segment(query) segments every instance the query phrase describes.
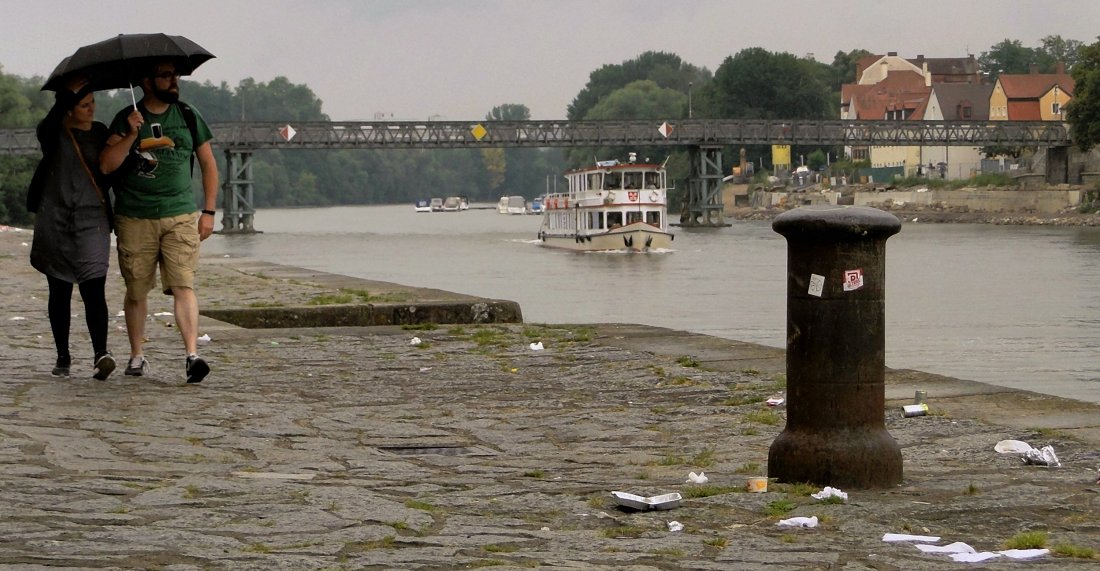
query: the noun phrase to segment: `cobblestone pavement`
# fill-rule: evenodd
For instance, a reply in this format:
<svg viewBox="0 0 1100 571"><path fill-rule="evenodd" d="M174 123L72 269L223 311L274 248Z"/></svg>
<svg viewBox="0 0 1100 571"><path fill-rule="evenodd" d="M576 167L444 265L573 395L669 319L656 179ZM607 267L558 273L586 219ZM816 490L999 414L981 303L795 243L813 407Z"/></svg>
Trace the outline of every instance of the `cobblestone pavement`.
<svg viewBox="0 0 1100 571"><path fill-rule="evenodd" d="M4 516L0 523L0 569L466 569L479 567L561 569L957 569L967 565L881 539L886 532L941 536L941 544L964 541L980 551L1005 549L1005 541L1025 531L1046 532L1046 545L1100 550L1097 407L908 371L889 372L887 426L904 451L904 483L889 490L850 490L847 503L824 503L808 496L819 487L771 482L767 493L745 493L746 478L766 475L768 445L784 427L784 411L761 401L784 393L783 351L681 332L634 325L450 325L414 330L394 326L247 330L203 318L201 332L212 338L202 349L214 370L200 386L183 383L183 355L170 315L150 315L150 375L94 381L80 304L74 300L73 377L51 378L53 352L45 310L46 281L26 263L30 233L0 232L1 295L0 474ZM230 259L205 260L197 293L204 307L295 306L346 288L435 299L448 294ZM992 449L1003 438L1055 447L1062 468L1032 467ZM683 505L667 511L630 511L614 505L611 490L647 496L679 492ZM1027 563L993 560L981 568L1096 569L1096 560L1052 555ZM916 387L928 389L931 415L904 419L899 409ZM122 364L126 355L122 317L113 315L111 345ZM779 529L778 520L796 516L818 516L821 525L811 529ZM109 296L114 312L121 307L121 280L112 273ZM150 313L171 312L168 300L156 295ZM704 471L706 484L687 483L688 473Z"/></svg>

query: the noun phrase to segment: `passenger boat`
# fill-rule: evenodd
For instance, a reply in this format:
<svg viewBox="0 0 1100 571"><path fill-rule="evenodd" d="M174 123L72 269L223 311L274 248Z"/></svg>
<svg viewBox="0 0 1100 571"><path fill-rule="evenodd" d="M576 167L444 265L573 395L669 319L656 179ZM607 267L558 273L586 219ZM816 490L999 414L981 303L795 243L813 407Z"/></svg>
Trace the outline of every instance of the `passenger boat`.
<svg viewBox="0 0 1100 571"><path fill-rule="evenodd" d="M414 207L414 212L431 212L431 204L429 200L425 199L420 199L415 202Z"/></svg>
<svg viewBox="0 0 1100 571"><path fill-rule="evenodd" d="M543 203L543 218L538 237L543 246L579 251L597 251L620 250L639 252L670 248L675 236L668 232L667 205L667 175L663 164L635 163L633 153L629 162L621 164L618 160L598 161L595 165L564 173L569 189L565 192L548 194Z"/></svg>
<svg viewBox="0 0 1100 571"><path fill-rule="evenodd" d="M443 198L432 198L430 202L430 208L432 212L437 212L443 210Z"/></svg>
<svg viewBox="0 0 1100 571"><path fill-rule="evenodd" d="M498 213L503 214L508 214L508 196L502 196L498 202L497 209Z"/></svg>

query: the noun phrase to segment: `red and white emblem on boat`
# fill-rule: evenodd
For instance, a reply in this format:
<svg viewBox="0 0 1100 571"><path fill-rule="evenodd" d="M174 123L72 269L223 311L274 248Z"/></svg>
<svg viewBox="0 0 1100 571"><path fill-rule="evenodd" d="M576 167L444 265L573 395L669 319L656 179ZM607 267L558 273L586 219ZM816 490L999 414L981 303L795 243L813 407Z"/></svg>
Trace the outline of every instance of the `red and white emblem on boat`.
<svg viewBox="0 0 1100 571"><path fill-rule="evenodd" d="M639 193L636 191L628 191L628 198L630 202L636 202L638 201Z"/></svg>

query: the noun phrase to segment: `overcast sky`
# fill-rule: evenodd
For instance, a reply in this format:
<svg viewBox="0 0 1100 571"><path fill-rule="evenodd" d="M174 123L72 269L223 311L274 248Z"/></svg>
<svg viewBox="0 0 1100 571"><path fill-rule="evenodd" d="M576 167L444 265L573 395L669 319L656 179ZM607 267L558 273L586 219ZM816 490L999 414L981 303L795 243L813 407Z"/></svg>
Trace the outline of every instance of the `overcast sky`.
<svg viewBox="0 0 1100 571"><path fill-rule="evenodd" d="M218 56L198 69L192 79L236 86L244 77L266 82L279 76L309 87L323 102L323 110L334 120L371 120L377 112L403 120L477 120L493 107L507 102L527 105L534 119L561 119L592 71L606 64L617 64L650 50L675 53L687 62L715 71L725 58L751 46L831 62L836 52L862 48L878 54L894 50L904 57L956 57L979 54L1007 37L1034 48L1048 34L1093 43L1100 32L1100 0L923 0L915 3L886 0L793 0L789 1L677 0L259 0L116 1L0 0L0 65L6 73L27 77L48 75L55 65L78 47L120 34L161 32L187 36Z"/></svg>

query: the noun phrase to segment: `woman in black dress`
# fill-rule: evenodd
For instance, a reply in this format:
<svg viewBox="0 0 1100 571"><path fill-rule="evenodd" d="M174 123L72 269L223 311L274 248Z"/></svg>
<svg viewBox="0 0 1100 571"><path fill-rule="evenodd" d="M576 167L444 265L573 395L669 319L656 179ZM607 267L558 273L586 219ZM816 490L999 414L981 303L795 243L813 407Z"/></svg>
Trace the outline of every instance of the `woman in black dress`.
<svg viewBox="0 0 1100 571"><path fill-rule="evenodd" d="M44 155L35 172L28 195L28 211L37 212L30 258L32 266L46 276L49 288L48 313L57 353L53 376L69 376L72 358L69 351L70 309L73 285L77 283L84 305L86 321L94 352L93 378L105 380L115 368L114 358L107 349L108 311L105 295L105 284L109 261L112 218L107 179L98 170L98 158L109 134L105 124L94 121L95 103L91 85L85 79L74 79L56 92L56 102L37 128L37 136Z"/></svg>

